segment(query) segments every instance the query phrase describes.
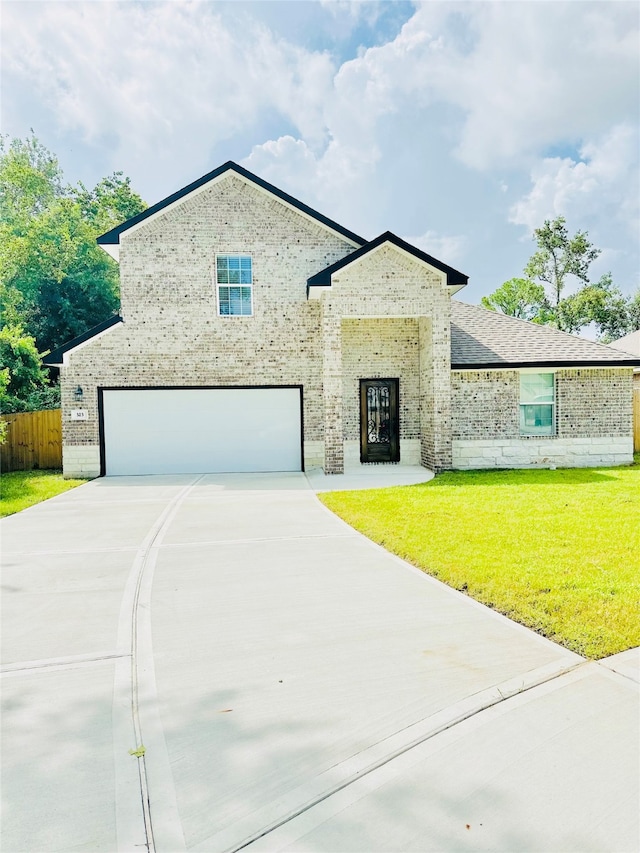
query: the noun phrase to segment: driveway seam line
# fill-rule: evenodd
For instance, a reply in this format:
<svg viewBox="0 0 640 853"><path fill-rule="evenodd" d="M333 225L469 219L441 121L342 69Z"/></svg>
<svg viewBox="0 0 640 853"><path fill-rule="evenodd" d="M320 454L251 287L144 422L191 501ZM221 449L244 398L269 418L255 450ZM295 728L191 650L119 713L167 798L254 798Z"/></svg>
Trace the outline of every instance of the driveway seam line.
<svg viewBox="0 0 640 853"><path fill-rule="evenodd" d="M279 829L360 780L442 733L451 729L494 707L521 696L530 691L589 665L590 661L582 661L563 668L559 671L536 679L529 684L506 695L501 694L500 684L474 695L478 696L498 690L498 696L483 702L478 706L456 715L453 719L443 722L419 737L376 760L314 797L298 808L286 814L269 825L247 837L239 844L225 849L225 853L238 853L260 839ZM423 721L419 721L369 747L374 748L385 741ZM447 713L448 708L431 716L437 716L441 713Z"/></svg>
<svg viewBox="0 0 640 853"><path fill-rule="evenodd" d="M202 479L203 474L182 488L168 503L153 524L138 550L125 585L120 612L117 647L123 655L115 661L113 716L114 726L114 754L116 774L116 825L119 852L140 849L139 825L142 820L144 835L144 845L150 853L155 851L143 741L138 709L138 610L141 585L149 555L155 543L163 534L167 525L190 490ZM125 762L129 762L131 756L135 756L137 773L135 787L137 793L134 798L134 776ZM140 812L132 800L138 798ZM133 741L133 750L128 746Z"/></svg>
<svg viewBox="0 0 640 853"><path fill-rule="evenodd" d="M162 549L169 548L179 548L188 547L233 545L249 543L266 542L301 541L313 539L351 538L356 535L356 531L351 532L331 534L314 534L295 536L283 536L265 537L245 538L226 540L210 540L169 543L154 546Z"/></svg>
<svg viewBox="0 0 640 853"><path fill-rule="evenodd" d="M122 653L103 653L105 654L67 656L63 657L19 662L4 665L0 670L0 676L36 670L56 668L57 669L71 667L82 664L87 664L107 661L130 656Z"/></svg>

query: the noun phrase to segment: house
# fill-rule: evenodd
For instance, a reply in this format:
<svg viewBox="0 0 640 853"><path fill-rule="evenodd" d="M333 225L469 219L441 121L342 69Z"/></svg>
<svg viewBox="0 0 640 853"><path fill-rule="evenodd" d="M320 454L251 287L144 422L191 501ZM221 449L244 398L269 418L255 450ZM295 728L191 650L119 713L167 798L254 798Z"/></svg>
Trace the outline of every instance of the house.
<svg viewBox="0 0 640 853"><path fill-rule="evenodd" d="M609 346L615 349L640 358L640 328L610 343ZM636 366L634 370L634 387L640 392L640 366Z"/></svg>
<svg viewBox="0 0 640 853"><path fill-rule="evenodd" d="M633 420L634 452L640 452L640 366L635 366L633 376ZM640 358L640 328L610 343L609 346Z"/></svg>
<svg viewBox="0 0 640 853"><path fill-rule="evenodd" d="M51 353L45 362L61 367L64 476L235 471L292 471L318 467L335 474L350 466L377 463L421 464L437 472L453 468L620 464L632 462L631 388L633 368L640 359L604 346L468 305L453 298L467 284L467 276L388 232L369 242L230 161L100 237L97 242L121 264L121 313Z"/></svg>

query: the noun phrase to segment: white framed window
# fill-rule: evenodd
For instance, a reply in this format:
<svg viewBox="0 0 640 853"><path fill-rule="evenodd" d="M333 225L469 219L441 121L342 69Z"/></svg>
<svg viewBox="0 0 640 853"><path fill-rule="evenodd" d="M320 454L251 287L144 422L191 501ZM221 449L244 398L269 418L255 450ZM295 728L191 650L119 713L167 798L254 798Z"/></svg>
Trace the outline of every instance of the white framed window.
<svg viewBox="0 0 640 853"><path fill-rule="evenodd" d="M250 256L244 255L216 255L216 280L218 307L218 315L223 316L252 316L253 312L252 293L252 260Z"/></svg>
<svg viewBox="0 0 640 853"><path fill-rule="evenodd" d="M533 436L540 435L555 435L556 418L555 413L555 374L551 372L538 373L532 372L522 372L520 376L520 434Z"/></svg>

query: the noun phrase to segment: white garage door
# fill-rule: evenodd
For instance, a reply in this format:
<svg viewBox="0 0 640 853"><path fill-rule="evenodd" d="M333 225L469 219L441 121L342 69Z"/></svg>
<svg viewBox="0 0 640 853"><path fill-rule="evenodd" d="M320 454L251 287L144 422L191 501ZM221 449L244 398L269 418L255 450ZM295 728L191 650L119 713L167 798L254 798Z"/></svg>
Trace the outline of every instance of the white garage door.
<svg viewBox="0 0 640 853"><path fill-rule="evenodd" d="M106 475L176 473L300 471L302 467L301 448L301 388L226 388L222 389L159 389L103 390L103 440Z"/></svg>

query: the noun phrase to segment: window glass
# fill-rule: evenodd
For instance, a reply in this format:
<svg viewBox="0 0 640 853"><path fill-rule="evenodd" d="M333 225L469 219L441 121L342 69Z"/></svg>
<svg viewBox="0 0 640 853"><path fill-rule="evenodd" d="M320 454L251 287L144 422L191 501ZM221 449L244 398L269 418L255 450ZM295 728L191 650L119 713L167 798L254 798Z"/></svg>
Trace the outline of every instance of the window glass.
<svg viewBox="0 0 640 853"><path fill-rule="evenodd" d="M550 373L532 374L521 374L520 381L520 388L521 392L520 399L521 403L548 402L553 404L554 398L554 374Z"/></svg>
<svg viewBox="0 0 640 853"><path fill-rule="evenodd" d="M227 316L252 316L252 260L250 256L232 255L218 255L216 261L216 275L218 290L218 298L219 314Z"/></svg>
<svg viewBox="0 0 640 853"><path fill-rule="evenodd" d="M555 376L551 373L522 373L520 377L520 435L555 435Z"/></svg>

